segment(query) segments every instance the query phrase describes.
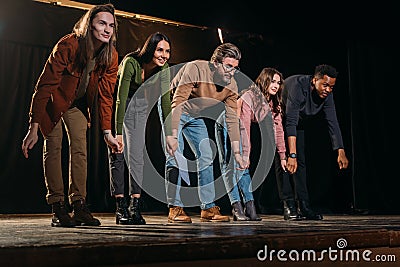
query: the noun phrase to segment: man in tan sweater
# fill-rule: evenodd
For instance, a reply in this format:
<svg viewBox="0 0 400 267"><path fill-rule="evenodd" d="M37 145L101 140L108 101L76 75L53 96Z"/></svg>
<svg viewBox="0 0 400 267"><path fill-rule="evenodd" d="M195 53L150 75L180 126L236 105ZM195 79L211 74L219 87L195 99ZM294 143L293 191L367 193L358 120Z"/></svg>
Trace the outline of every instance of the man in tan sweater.
<svg viewBox="0 0 400 267"><path fill-rule="evenodd" d="M180 195L181 187L181 179L179 175L176 151L180 143L178 152L182 153L183 135L187 141L196 158L196 168L198 176L198 187L201 211L201 221L208 222L230 222L230 217L221 215L219 207L215 205L215 194L213 164L214 156L206 125L206 118L216 120L220 112L225 109L227 126L235 159L241 167L243 164L239 149L240 134L239 129L239 122L236 111L237 107L238 88L233 74L238 71L238 66L241 55L240 51L234 44L226 43L220 45L215 49L210 61L198 60L187 63L181 67L171 82L172 102L172 136L167 136L166 149L168 153L166 162L167 198L169 209L168 222L173 223L178 222L191 223L191 219L184 211ZM222 110L218 109L222 104Z"/></svg>

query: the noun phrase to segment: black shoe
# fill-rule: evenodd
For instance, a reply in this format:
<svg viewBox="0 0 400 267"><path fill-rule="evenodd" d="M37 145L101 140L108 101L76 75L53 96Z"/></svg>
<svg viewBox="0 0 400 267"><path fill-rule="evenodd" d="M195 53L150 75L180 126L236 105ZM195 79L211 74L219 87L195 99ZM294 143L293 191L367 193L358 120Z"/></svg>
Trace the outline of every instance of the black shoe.
<svg viewBox="0 0 400 267"><path fill-rule="evenodd" d="M138 198L132 198L130 199L129 212L132 222L132 224L139 225L143 225L147 223L141 214L140 199Z"/></svg>
<svg viewBox="0 0 400 267"><path fill-rule="evenodd" d="M245 215L244 212L242 205L240 201L238 201L232 204L232 208L233 220L236 221L247 221L251 219Z"/></svg>
<svg viewBox="0 0 400 267"><path fill-rule="evenodd" d="M260 221L262 220L261 217L258 216L256 212L256 208L254 202L254 200L251 200L245 203L245 215L250 218L250 221Z"/></svg>
<svg viewBox="0 0 400 267"><path fill-rule="evenodd" d="M300 214L298 214L298 213L295 200L291 199L287 199L289 200L283 200L283 212L284 220L302 220L302 218Z"/></svg>
<svg viewBox="0 0 400 267"><path fill-rule="evenodd" d="M130 225L133 224L133 221L129 213L128 204L125 198L123 197L117 197L116 200L116 213L115 211L116 219L116 224L126 225Z"/></svg>
<svg viewBox="0 0 400 267"><path fill-rule="evenodd" d="M76 222L72 219L68 212L64 202L60 201L62 202L57 202L52 204L52 211L53 215L52 219L51 226L56 227L72 227L76 226Z"/></svg>
<svg viewBox="0 0 400 267"><path fill-rule="evenodd" d="M72 203L73 209L73 214L72 218L76 221L77 225L88 226L98 226L101 224L99 220L93 217L88 208L86 204L84 199L81 199L77 200Z"/></svg>
<svg viewBox="0 0 400 267"><path fill-rule="evenodd" d="M322 220L323 218L324 217L320 214L315 213L310 207L309 203L308 201L300 200L298 202L298 209L299 213L304 219L305 220Z"/></svg>

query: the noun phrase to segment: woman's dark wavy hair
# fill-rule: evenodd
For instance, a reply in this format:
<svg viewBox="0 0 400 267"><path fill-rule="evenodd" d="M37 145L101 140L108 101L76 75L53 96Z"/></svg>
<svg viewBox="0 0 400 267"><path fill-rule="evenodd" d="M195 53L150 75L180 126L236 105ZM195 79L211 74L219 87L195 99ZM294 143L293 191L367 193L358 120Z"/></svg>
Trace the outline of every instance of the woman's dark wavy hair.
<svg viewBox="0 0 400 267"><path fill-rule="evenodd" d="M128 57L134 57L140 64L147 63L151 62L158 44L161 40L167 41L171 48L171 42L169 38L164 34L160 32L156 32L147 37L147 38L142 48L126 54L123 60L127 58Z"/></svg>
<svg viewBox="0 0 400 267"><path fill-rule="evenodd" d="M93 7L84 14L75 24L72 32L76 34L79 39L79 49L77 57L78 59L78 66L83 69L85 65L86 66L88 59L92 58L95 52L93 42L93 37L90 30L91 24L98 13L103 12L107 12L113 15L114 19L114 30L109 43L104 43L100 51L97 52L96 59L97 65L99 69L104 70L110 66L113 60L112 56L113 50L116 44L117 36L117 21L115 15L115 10L113 4L105 4L103 5L97 5Z"/></svg>
<svg viewBox="0 0 400 267"><path fill-rule="evenodd" d="M277 70L273 68L264 68L254 82L248 89L241 92L241 96L246 90L252 90L252 91L256 97L257 103L256 101L255 106L262 104L264 98L268 103L272 103L271 108L276 115L282 112L283 105L282 100L283 79L283 75ZM281 84L276 95L272 95L268 93L268 88L272 81L275 74L279 75L282 83Z"/></svg>

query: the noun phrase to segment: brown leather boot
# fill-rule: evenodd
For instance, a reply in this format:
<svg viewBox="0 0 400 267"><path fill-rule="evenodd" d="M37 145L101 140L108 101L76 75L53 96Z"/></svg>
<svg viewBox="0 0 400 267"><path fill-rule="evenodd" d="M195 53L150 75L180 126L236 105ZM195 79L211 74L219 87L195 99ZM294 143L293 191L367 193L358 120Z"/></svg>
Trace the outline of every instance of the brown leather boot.
<svg viewBox="0 0 400 267"><path fill-rule="evenodd" d="M204 222L229 222L230 220L229 216L227 216L221 215L220 210L221 209L217 206L215 206L208 209L202 210L201 211L201 221Z"/></svg>
<svg viewBox="0 0 400 267"><path fill-rule="evenodd" d="M72 217L78 225L89 226L98 226L101 224L99 220L93 217L88 208L84 199L81 199L77 200L72 203L73 209L73 215Z"/></svg>
<svg viewBox="0 0 400 267"><path fill-rule="evenodd" d="M51 226L56 227L72 227L76 226L76 222L71 218L63 201L62 201L51 204L53 216L52 219Z"/></svg>
<svg viewBox="0 0 400 267"><path fill-rule="evenodd" d="M169 208L168 223L192 223L192 221L190 217L186 214L182 207L176 206L174 206Z"/></svg>

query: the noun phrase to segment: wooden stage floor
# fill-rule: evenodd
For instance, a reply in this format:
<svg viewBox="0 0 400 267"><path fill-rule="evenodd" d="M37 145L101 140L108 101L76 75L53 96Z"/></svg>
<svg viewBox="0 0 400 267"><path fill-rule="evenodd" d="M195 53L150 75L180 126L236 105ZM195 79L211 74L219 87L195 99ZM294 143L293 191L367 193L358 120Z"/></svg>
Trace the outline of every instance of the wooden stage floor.
<svg viewBox="0 0 400 267"><path fill-rule="evenodd" d="M333 266L400 266L400 215L379 216L363 215L325 215L323 221L284 221L282 216L274 215L262 215L263 221L256 222L201 223L198 214L189 213L193 220L193 224L167 224L166 214L143 213L148 224L140 226L128 226L116 225L113 213L94 213L103 223L98 227L55 228L50 226L51 214L0 214L0 266L6 267L17 266L170 266L178 267L183 266L193 267L198 266Z"/></svg>

